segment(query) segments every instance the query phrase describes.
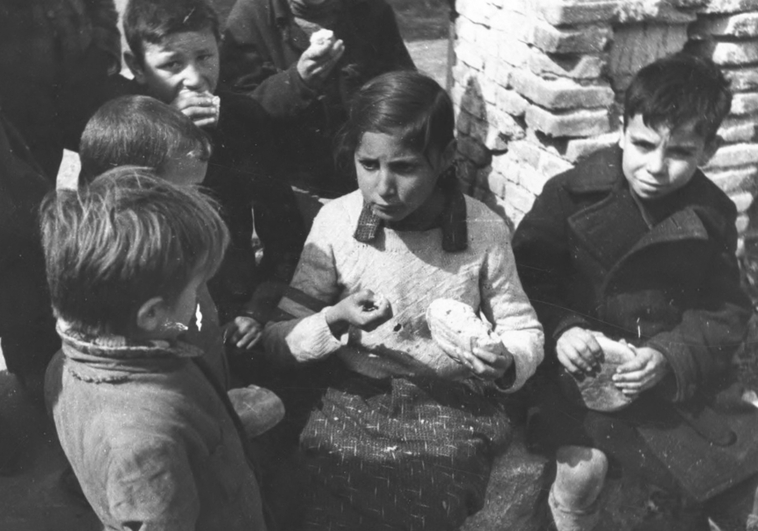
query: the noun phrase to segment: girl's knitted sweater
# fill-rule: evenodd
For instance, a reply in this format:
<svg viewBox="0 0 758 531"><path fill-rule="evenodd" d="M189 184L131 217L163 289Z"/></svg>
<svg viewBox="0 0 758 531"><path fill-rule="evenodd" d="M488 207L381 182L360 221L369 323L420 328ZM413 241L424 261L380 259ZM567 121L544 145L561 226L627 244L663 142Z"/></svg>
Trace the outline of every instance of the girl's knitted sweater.
<svg viewBox="0 0 758 531"><path fill-rule="evenodd" d="M460 216L465 218L467 238L459 250L449 252L442 249L443 234L451 228L444 226L424 231L396 231L383 226L370 241L360 242L354 235L363 207L362 195L357 191L324 205L315 220L293 279L289 295L282 299L278 309L295 319L269 323L263 336L267 353L279 359L292 359L301 362L320 359L335 353L354 371L373 378L434 374L451 380L471 377L471 372L443 352L432 340L424 315L429 304L439 298L456 299L470 305L491 323L515 361L516 378L507 391L516 391L532 375L543 356L543 331L519 281L510 244L510 234L503 220L478 201L469 197L460 198ZM325 308L363 289L369 289L386 297L392 305L394 316L371 333L352 327L340 340L333 336L325 320Z"/></svg>

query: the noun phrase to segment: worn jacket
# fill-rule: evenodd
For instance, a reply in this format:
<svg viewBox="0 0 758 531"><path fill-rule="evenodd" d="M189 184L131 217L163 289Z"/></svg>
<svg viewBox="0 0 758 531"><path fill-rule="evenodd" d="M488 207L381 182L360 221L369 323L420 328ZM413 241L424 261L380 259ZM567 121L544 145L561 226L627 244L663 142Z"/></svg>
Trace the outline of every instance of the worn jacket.
<svg viewBox="0 0 758 531"><path fill-rule="evenodd" d="M621 168L621 149L614 147L598 152L572 170L551 179L517 229L513 244L523 285L546 330L546 359L556 368L555 343L563 332L574 326L603 332L610 337L653 348L664 354L672 371L645 400L660 404L661 411L675 409L679 415L669 416L674 425L667 435L653 426L643 429L643 436L665 463L676 468L692 467L686 463L679 463L674 449L700 433L708 443L720 444L735 460L722 462L718 475L704 480L699 488L701 497L729 483L727 468L732 472L747 455L734 444L734 426L729 425L730 412L708 415L703 408L720 410L720 399L732 385L731 363L733 354L745 336L751 305L741 288L735 255L737 238L735 206L721 190L698 171L687 185L659 202L644 202L652 227L647 224L631 194ZM738 436L758 436L758 417Z"/></svg>
<svg viewBox="0 0 758 531"><path fill-rule="evenodd" d="M0 5L0 98L7 115L19 129L50 179L54 178L63 148L76 149L81 132L89 116L117 90L108 83L109 73L117 73L120 62L120 34L117 27L118 16L113 0L4 0Z"/></svg>
<svg viewBox="0 0 758 531"><path fill-rule="evenodd" d="M221 82L232 90L246 94L257 100L283 128L287 140L288 160L294 164L313 168L321 164L324 172L332 172L331 157L333 137L346 119L346 104L353 92L364 83L377 75L396 69L413 68L414 64L400 35L392 8L383 0L344 0L344 15L333 30L336 37L344 41L345 51L332 76L320 90L312 90L301 80L296 67L301 54L309 47L309 37L295 22L287 0L238 0L230 13L221 49Z"/></svg>
<svg viewBox="0 0 758 531"><path fill-rule="evenodd" d="M183 343L128 344L123 338L111 337L87 338L60 327L64 346L50 364L46 377L45 392L61 444L87 499L107 530L138 529L142 531L169 530L183 531L192 530L265 530L258 484L245 452L233 411L218 383L213 383L211 372L202 361L200 350Z"/></svg>

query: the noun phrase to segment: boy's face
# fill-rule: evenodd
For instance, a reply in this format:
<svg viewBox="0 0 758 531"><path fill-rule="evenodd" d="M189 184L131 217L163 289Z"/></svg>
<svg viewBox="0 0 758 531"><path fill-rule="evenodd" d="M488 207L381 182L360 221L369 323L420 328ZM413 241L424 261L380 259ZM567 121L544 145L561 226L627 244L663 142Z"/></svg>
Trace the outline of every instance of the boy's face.
<svg viewBox="0 0 758 531"><path fill-rule="evenodd" d="M158 328L160 338L165 339L172 339L179 335L186 330L197 309L197 295L199 287L205 279L205 275L195 275L173 303L165 307L163 315L164 325Z"/></svg>
<svg viewBox="0 0 758 531"><path fill-rule="evenodd" d="M701 134L695 131L697 121L693 120L672 131L669 127L663 126L653 129L644 124L642 115L636 115L629 121L620 138L620 145L623 151L622 162L623 173L631 188L638 197L644 200L660 199L683 187L691 180L699 166L705 164L713 154L718 146L717 141L707 143Z"/></svg>
<svg viewBox="0 0 758 531"><path fill-rule="evenodd" d="M181 156L171 158L160 171L160 177L174 184L181 186L194 185L202 183L205 177L208 166L208 161L194 156Z"/></svg>
<svg viewBox="0 0 758 531"><path fill-rule="evenodd" d="M137 82L145 86L149 95L165 103L171 104L183 90L199 93L211 93L215 91L219 75L219 53L218 44L212 31L209 29L197 32L186 32L170 34L160 44L144 43L143 61L141 65L132 58L128 63Z"/></svg>

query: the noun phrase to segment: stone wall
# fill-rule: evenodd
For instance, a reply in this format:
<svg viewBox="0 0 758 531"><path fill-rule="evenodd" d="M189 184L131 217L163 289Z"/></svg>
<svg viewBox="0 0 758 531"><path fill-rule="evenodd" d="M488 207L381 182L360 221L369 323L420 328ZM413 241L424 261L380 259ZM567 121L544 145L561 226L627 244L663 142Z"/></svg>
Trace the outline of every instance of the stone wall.
<svg viewBox="0 0 758 531"><path fill-rule="evenodd" d="M758 187L758 136L755 129L758 112L758 0L457 0L451 90L456 107L463 182L465 189L517 224L528 210L547 179L568 168L593 151L618 140L619 102L632 74L648 62L686 47L714 59L730 78L735 95L731 114L720 131L726 142L704 171L730 195L740 211L738 224L741 234L752 235L751 206Z"/></svg>

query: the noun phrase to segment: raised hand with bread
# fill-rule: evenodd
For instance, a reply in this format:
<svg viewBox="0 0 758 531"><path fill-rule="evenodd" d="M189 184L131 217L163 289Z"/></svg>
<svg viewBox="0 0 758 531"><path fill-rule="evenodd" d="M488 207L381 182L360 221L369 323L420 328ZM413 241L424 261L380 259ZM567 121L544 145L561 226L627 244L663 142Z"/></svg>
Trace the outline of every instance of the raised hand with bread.
<svg viewBox="0 0 758 531"><path fill-rule="evenodd" d="M345 51L344 43L341 39L337 39L331 30L321 29L311 35L310 45L303 53L297 63L297 69L298 73L305 84L313 88L317 87L326 80Z"/></svg>

